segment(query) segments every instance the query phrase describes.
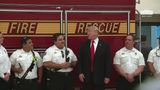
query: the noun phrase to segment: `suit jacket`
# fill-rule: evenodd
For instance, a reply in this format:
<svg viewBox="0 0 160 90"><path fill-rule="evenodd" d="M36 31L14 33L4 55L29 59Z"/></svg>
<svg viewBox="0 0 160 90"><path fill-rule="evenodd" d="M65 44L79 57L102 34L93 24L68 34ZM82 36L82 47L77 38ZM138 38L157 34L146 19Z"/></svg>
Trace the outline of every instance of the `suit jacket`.
<svg viewBox="0 0 160 90"><path fill-rule="evenodd" d="M105 77L110 78L111 76L112 67L111 56L110 49L109 45L100 40L99 40L94 56L93 72L92 70L91 72L91 63L90 46L90 40L88 40L88 41L82 44L80 48L79 58L78 63L78 68L79 74L83 73L85 77L85 81L86 83L90 81L88 80L91 80L91 75L93 78L93 83L98 85L99 84L104 84L104 79Z"/></svg>

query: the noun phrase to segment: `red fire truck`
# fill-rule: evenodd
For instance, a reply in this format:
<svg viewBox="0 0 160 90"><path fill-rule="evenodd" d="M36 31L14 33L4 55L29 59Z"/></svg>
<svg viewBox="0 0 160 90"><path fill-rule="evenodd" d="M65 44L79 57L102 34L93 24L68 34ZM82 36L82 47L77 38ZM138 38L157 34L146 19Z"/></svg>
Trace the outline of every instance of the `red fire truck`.
<svg viewBox="0 0 160 90"><path fill-rule="evenodd" d="M0 0L0 31L4 32L5 40L4 45L11 54L15 49L20 48L20 37L27 35L31 37L33 41L34 45L34 49L42 53L50 46L52 45L52 40L51 38L54 33L58 32L62 32L66 34L67 47L70 47L75 53L78 57L78 55L80 44L86 40L86 28L91 25L95 25L99 28L100 38L109 43L112 51L112 58L116 51L121 48L124 44L124 36L130 33L135 33L135 0L92 0L88 1L84 0L44 0L46 1L40 0ZM116 87L116 82L115 80L116 76L116 72L113 71L112 78L110 84L106 87ZM76 85L75 86L79 88L80 84L78 80L78 76L75 68L75 73L74 73Z"/></svg>

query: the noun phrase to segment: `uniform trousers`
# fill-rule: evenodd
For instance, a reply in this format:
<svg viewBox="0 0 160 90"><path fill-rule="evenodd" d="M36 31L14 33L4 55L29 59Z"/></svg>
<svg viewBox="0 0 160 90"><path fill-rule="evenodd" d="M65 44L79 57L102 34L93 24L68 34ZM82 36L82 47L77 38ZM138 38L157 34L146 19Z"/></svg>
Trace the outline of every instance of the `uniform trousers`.
<svg viewBox="0 0 160 90"><path fill-rule="evenodd" d="M82 84L82 90L105 90L105 86L103 81L102 83L104 84L95 84L93 80L93 73L91 72L89 76L85 78L83 83Z"/></svg>
<svg viewBox="0 0 160 90"><path fill-rule="evenodd" d="M117 81L117 89L115 90L135 90L136 87L139 83L139 77L138 76L134 78L134 81L132 82L128 82L124 77L120 76L118 76Z"/></svg>
<svg viewBox="0 0 160 90"><path fill-rule="evenodd" d="M38 84L37 79L26 79L22 80L18 78L16 78L16 81L15 90L39 90L39 85Z"/></svg>
<svg viewBox="0 0 160 90"><path fill-rule="evenodd" d="M48 90L74 90L73 79L71 72L53 72L49 75L51 75L50 78L51 79L47 81L47 86Z"/></svg>
<svg viewBox="0 0 160 90"><path fill-rule="evenodd" d="M0 90L11 90L9 81L6 81L1 78L0 79Z"/></svg>
<svg viewBox="0 0 160 90"><path fill-rule="evenodd" d="M92 83L83 83L82 90L105 90L105 86L103 85L96 85Z"/></svg>

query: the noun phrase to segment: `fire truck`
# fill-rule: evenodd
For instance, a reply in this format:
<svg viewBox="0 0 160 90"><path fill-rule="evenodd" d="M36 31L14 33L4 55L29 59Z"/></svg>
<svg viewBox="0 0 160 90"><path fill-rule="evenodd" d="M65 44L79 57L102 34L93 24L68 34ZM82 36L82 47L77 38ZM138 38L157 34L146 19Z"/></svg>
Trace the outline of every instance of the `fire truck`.
<svg viewBox="0 0 160 90"><path fill-rule="evenodd" d="M26 35L31 37L33 41L34 45L34 49L43 55L43 53L47 48L53 44L51 36L55 33L60 32L65 33L66 39L66 46L72 49L77 56L78 57L79 50L80 44L86 40L87 38L86 32L86 28L92 25L99 27L99 38L106 42L110 44L112 58L117 50L124 46L124 37L128 34L132 33L135 34L135 0L75 0L36 0L0 0L0 29L4 34L5 39L4 44L10 54L11 53L20 47L20 38ZM113 69L113 73L111 81L107 87L108 88L112 88L116 87L116 78L117 74ZM76 67L73 73L75 78L75 87L80 87L80 83L76 71Z"/></svg>

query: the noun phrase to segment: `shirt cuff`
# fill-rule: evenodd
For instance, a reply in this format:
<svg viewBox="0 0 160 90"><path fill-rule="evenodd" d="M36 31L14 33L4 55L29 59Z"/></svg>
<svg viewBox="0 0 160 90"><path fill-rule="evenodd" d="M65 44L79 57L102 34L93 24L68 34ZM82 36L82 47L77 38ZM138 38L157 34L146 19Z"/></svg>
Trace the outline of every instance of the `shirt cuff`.
<svg viewBox="0 0 160 90"><path fill-rule="evenodd" d="M0 77L3 78L4 78L4 74L2 73L0 73Z"/></svg>
<svg viewBox="0 0 160 90"><path fill-rule="evenodd" d="M10 70L9 70L6 72L10 74Z"/></svg>

